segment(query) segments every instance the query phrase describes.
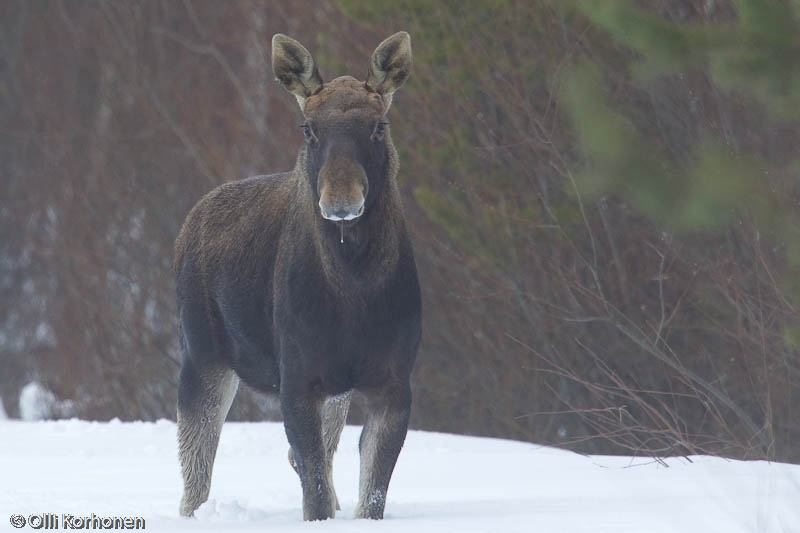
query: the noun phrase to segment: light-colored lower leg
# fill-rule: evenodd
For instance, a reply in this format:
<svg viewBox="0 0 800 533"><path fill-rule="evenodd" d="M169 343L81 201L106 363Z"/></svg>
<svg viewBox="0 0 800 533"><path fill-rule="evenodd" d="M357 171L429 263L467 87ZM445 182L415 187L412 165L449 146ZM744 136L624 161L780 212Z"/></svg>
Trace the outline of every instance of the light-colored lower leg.
<svg viewBox="0 0 800 533"><path fill-rule="evenodd" d="M183 516L192 516L195 510L208 499L214 460L222 427L238 388L239 380L232 370L220 368L201 373L197 385L197 393L191 405L179 405L177 418L179 449L179 454L184 484L184 490L179 513Z"/></svg>
<svg viewBox="0 0 800 533"><path fill-rule="evenodd" d="M363 430L360 443L360 465L359 500L355 514L355 518L383 519L389 482L398 456L404 442L408 424L408 411L383 408L376 412L370 412Z"/></svg>

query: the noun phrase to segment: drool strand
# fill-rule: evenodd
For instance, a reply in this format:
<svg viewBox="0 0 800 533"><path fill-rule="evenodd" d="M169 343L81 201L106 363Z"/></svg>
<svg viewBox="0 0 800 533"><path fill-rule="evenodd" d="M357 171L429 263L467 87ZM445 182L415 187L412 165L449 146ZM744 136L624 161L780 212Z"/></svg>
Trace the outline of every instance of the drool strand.
<svg viewBox="0 0 800 533"><path fill-rule="evenodd" d="M340 244L343 244L344 242L343 238L344 230L344 220L340 221L340 230L341 234L340 239Z"/></svg>

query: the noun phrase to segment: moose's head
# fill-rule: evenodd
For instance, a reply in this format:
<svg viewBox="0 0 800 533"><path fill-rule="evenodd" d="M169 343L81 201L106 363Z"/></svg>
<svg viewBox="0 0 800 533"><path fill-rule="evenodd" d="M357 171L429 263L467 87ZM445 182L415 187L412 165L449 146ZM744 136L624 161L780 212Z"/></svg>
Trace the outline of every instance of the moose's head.
<svg viewBox="0 0 800 533"><path fill-rule="evenodd" d="M373 205L385 181L394 177L396 170L396 153L389 134L389 124L386 116L392 101L392 95L408 78L412 64L410 36L405 32L399 32L384 40L373 52L365 81L360 81L348 76L339 77L327 83L323 82L314 59L307 49L298 42L282 34L275 34L272 40L272 63L275 76L285 89L296 96L304 117L301 127L305 140L305 171L319 206L321 217L335 222L354 221Z"/></svg>

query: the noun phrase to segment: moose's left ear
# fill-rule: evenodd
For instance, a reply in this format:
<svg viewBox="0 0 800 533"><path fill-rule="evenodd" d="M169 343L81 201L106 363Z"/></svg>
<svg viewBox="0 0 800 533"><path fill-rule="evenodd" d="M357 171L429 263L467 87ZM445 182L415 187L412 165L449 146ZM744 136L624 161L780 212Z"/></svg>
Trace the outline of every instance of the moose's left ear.
<svg viewBox="0 0 800 533"><path fill-rule="evenodd" d="M391 102L391 95L400 88L409 76L412 65L411 36L406 32L398 32L382 42L373 53L370 62L366 83L367 88L383 96L388 108Z"/></svg>

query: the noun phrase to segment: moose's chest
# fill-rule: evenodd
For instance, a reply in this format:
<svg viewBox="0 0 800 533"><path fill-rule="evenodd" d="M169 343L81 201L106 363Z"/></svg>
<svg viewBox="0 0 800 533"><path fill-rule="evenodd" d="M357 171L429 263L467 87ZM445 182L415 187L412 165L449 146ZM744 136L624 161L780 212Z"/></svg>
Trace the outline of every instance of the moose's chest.
<svg viewBox="0 0 800 533"><path fill-rule="evenodd" d="M347 389L371 381L388 372L393 373L413 364L420 333L420 314L419 289L415 272L397 271L390 279L383 279L380 284L357 278L345 279L333 286L323 273L297 265L287 276L276 291L275 310L275 336L280 346L281 358L288 357L297 360L281 362L297 368L305 374L317 377L332 391L340 388Z"/></svg>

